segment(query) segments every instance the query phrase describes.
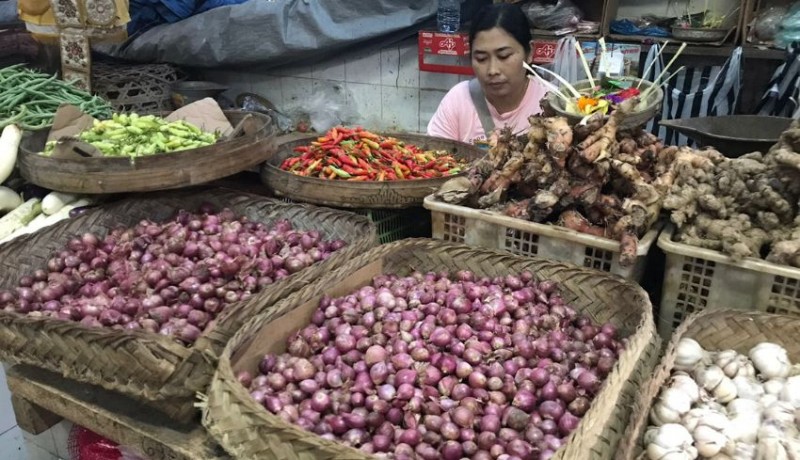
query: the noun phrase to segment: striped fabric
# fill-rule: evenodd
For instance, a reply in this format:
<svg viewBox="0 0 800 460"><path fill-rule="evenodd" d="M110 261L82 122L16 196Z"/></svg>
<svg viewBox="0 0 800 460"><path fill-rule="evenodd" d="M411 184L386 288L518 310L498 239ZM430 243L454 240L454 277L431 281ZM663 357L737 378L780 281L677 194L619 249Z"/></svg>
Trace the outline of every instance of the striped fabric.
<svg viewBox="0 0 800 460"><path fill-rule="evenodd" d="M742 85L741 67L742 57L742 47L737 47L726 62L721 66L710 66L684 69L668 82L664 88L664 101L661 112L649 124L647 129L670 145L693 145L693 141L671 129L660 126L658 122L662 120L697 117L730 115L734 113ZM663 56L659 58L644 78L651 81L659 75L664 67ZM644 68L648 67L658 54L658 45L653 45L648 53Z"/></svg>
<svg viewBox="0 0 800 460"><path fill-rule="evenodd" d="M794 42L787 51L786 59L775 71L769 83L766 91L755 110L758 115L790 117L798 118L800 114L800 104L798 104L798 94L800 90L800 43Z"/></svg>

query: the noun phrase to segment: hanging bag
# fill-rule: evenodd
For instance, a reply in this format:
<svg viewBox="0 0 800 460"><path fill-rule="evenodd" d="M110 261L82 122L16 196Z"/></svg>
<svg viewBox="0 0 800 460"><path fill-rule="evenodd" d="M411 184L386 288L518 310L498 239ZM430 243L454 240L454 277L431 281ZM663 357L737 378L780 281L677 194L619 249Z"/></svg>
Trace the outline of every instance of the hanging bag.
<svg viewBox="0 0 800 460"><path fill-rule="evenodd" d="M742 79L741 75L742 49L738 46L722 66L709 66L684 69L663 86L664 100L661 112L648 125L647 129L670 145L692 145L693 141L671 129L659 126L659 121L664 120L698 117L732 115L735 110L741 89ZM657 61L642 78L651 81L659 75L664 68L663 59L660 55ZM645 66L646 69L658 54L658 45L653 45L649 51Z"/></svg>
<svg viewBox="0 0 800 460"><path fill-rule="evenodd" d="M553 68L553 72L559 75L570 83L574 83L581 78L586 78L581 70L579 73L579 58L575 47L576 39L571 35L558 40L554 57Z"/></svg>
<svg viewBox="0 0 800 460"><path fill-rule="evenodd" d="M788 117L795 117L796 112L800 111L800 107L797 98L800 87L800 43L795 42L788 48L786 59L774 72L765 92L755 110L757 115Z"/></svg>

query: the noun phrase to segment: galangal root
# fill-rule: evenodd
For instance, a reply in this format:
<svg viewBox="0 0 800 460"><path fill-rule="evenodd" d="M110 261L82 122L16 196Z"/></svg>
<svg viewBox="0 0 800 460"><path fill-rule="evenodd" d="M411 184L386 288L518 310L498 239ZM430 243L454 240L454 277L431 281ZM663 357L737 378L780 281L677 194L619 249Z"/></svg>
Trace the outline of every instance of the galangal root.
<svg viewBox="0 0 800 460"><path fill-rule="evenodd" d="M529 118L530 127L525 135L515 136L509 128L500 131L486 157L474 164L465 177L451 179L435 195L444 202L500 211L509 216L541 223L553 223L591 235L615 239L621 242L620 265L629 266L636 260L638 240L657 220L667 185L672 179L664 179L658 184L659 175L676 174L671 168L671 161L676 158L677 149L667 148L654 136L640 129L620 130L621 123L638 101L634 98L625 102L606 120L600 113L571 128L566 118L553 116L533 116ZM664 156L670 156L670 162L664 161Z"/></svg>
<svg viewBox="0 0 800 460"><path fill-rule="evenodd" d="M669 191L662 206L670 212L670 217L677 227L676 239L686 244L722 251L737 260L747 257L760 258L766 256L766 260L779 264L800 267L800 218L798 212L800 197L800 144L800 126L796 121L766 154L755 152L730 160L713 149L697 150L685 147L669 152L674 157L666 172L656 180L655 185Z"/></svg>

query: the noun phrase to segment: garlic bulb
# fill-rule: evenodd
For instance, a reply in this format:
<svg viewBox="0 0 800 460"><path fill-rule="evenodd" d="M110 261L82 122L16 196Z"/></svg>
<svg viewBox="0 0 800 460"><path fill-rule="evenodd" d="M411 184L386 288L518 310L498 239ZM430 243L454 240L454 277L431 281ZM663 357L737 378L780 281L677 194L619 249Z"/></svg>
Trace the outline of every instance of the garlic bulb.
<svg viewBox="0 0 800 460"><path fill-rule="evenodd" d="M767 380L775 378L784 378L788 377L791 367L786 349L777 344L768 342L761 342L750 350L749 355L759 373L763 379Z"/></svg>
<svg viewBox="0 0 800 460"><path fill-rule="evenodd" d="M650 460L667 460L682 459L693 460L697 457L698 453L696 448L692 446L693 440L692 436L686 428L679 424L673 423L668 423L659 427L651 442L647 445L646 452Z"/></svg>
<svg viewBox="0 0 800 460"><path fill-rule="evenodd" d="M704 368L698 368L694 374L695 379L700 386L707 391L711 392L718 386L722 379L726 377L722 369L715 365Z"/></svg>
<svg viewBox="0 0 800 460"><path fill-rule="evenodd" d="M695 380L691 376L684 372L674 372L671 378L668 385L670 387L681 391L689 397L692 403L697 402L701 397L700 388Z"/></svg>
<svg viewBox="0 0 800 460"><path fill-rule="evenodd" d="M645 432L643 440L644 440L644 445L646 445L650 444L655 440L656 436L658 433L659 427L653 426L649 426Z"/></svg>
<svg viewBox="0 0 800 460"><path fill-rule="evenodd" d="M800 409L800 376L794 376L787 379L779 395L781 400L789 403L796 409Z"/></svg>
<svg viewBox="0 0 800 460"><path fill-rule="evenodd" d="M737 388L733 381L729 377L724 377L713 391L712 394L716 400L722 403L727 403L733 400L737 397Z"/></svg>
<svg viewBox="0 0 800 460"><path fill-rule="evenodd" d="M675 347L676 354L674 368L680 371L691 371L699 364L706 362L708 360L708 356L706 352L698 342L690 338L682 338Z"/></svg>
<svg viewBox="0 0 800 460"><path fill-rule="evenodd" d="M765 394L764 386L752 377L740 375L732 379L737 389L737 397L757 401Z"/></svg>
<svg viewBox="0 0 800 460"><path fill-rule="evenodd" d="M691 409L692 401L689 395L676 388L667 388L662 390L652 408L650 414L651 421L657 426L672 423L678 423L685 414Z"/></svg>
<svg viewBox="0 0 800 460"><path fill-rule="evenodd" d="M705 424L701 424L693 431L694 444L699 454L704 457L711 457L721 452L725 449L726 453L735 451L735 443L726 435L723 432Z"/></svg>
<svg viewBox="0 0 800 460"><path fill-rule="evenodd" d="M763 384L766 394L779 395L783 388L785 384L785 380L781 378L774 379L768 380Z"/></svg>
<svg viewBox="0 0 800 460"><path fill-rule="evenodd" d="M755 375L754 370L747 357L738 353L734 350L728 350L720 351L715 357L713 363L722 369L726 376L730 378L734 378L738 376L742 376Z"/></svg>
<svg viewBox="0 0 800 460"><path fill-rule="evenodd" d="M790 403L783 401L777 401L764 409L763 415L765 423L773 421L783 425L793 425L795 417L794 412L794 408Z"/></svg>
<svg viewBox="0 0 800 460"><path fill-rule="evenodd" d="M771 406L774 403L779 401L779 397L777 395L771 394L764 394L759 400L759 402L762 408Z"/></svg>
<svg viewBox="0 0 800 460"><path fill-rule="evenodd" d="M730 417L744 416L749 417L760 414L762 409L758 401L754 401L749 399L737 398L727 404L727 412Z"/></svg>
<svg viewBox="0 0 800 460"><path fill-rule="evenodd" d="M736 444L736 448L734 453L731 458L734 460L755 460L756 456L756 446L754 442L752 443L740 442Z"/></svg>
<svg viewBox="0 0 800 460"><path fill-rule="evenodd" d="M741 443L755 443L757 440L758 433L761 423L761 418L760 414L757 414L752 417L742 416L731 418L728 428L725 434L733 441Z"/></svg>

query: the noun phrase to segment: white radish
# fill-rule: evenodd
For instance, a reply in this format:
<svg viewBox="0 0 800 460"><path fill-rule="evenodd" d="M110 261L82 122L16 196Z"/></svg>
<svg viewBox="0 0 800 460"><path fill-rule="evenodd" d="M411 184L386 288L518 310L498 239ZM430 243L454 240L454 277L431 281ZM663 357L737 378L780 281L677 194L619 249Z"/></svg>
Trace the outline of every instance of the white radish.
<svg viewBox="0 0 800 460"><path fill-rule="evenodd" d="M23 203L23 199L14 191L8 187L0 186L0 212L6 212L14 209Z"/></svg>
<svg viewBox="0 0 800 460"><path fill-rule="evenodd" d="M0 184L6 181L11 174L16 163L19 147L22 137L22 131L16 125L12 124L6 126L0 135Z"/></svg>
<svg viewBox="0 0 800 460"><path fill-rule="evenodd" d="M65 206L77 200L78 196L71 194L62 192L52 191L42 199L42 212L46 215L51 215L57 212Z"/></svg>

